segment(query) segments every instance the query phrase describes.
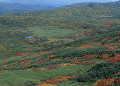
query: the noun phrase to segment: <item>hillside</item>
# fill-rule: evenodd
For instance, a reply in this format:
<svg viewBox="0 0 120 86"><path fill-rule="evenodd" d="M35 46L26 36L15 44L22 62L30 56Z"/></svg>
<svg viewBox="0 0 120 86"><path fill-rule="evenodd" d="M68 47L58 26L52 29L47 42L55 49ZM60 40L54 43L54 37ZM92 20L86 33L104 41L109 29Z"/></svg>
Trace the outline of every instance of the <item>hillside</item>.
<svg viewBox="0 0 120 86"><path fill-rule="evenodd" d="M25 27L33 25L51 25L55 26L57 25L62 28L70 28L72 25L72 27L81 28L83 24L85 28L86 26L93 27L94 27L94 21L95 23L97 18L102 19L107 18L109 19L114 18L118 16L119 18L120 11L119 7L120 5L119 3L118 8L114 8L114 7L110 5L110 6L105 4L101 4L101 5L96 4L94 5L83 6L70 8L69 7L65 8L66 7L62 8L59 8L51 10L43 11L34 11L30 12L20 13L7 14L3 16L1 14L0 19L0 23L4 25L6 24L9 25L17 25L18 27L18 24L23 27ZM87 21L91 21L91 22L86 24ZM93 25L91 26L90 24L92 23ZM81 21L83 22L78 22ZM12 22L9 22L10 21ZM31 23L32 22L34 23Z"/></svg>
<svg viewBox="0 0 120 86"><path fill-rule="evenodd" d="M85 6L72 7L68 7L58 8L50 10L35 11L29 12L23 12L3 14L0 15L0 75L1 79L0 82L0 86L119 86L120 84L120 19L119 17L120 11L118 2L111 2L113 3L92 4Z"/></svg>
<svg viewBox="0 0 120 86"><path fill-rule="evenodd" d="M22 12L28 11L26 12L30 11L41 10L47 10L45 9L49 10L47 9L52 9L56 7L45 5L47 6L41 5L32 5L24 4L14 3L10 3L0 2L0 14L9 13Z"/></svg>

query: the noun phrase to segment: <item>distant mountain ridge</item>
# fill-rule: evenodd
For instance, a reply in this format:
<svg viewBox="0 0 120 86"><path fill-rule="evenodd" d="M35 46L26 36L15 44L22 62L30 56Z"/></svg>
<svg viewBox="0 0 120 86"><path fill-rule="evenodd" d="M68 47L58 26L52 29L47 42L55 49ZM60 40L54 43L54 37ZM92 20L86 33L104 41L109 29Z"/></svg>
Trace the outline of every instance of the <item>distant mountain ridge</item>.
<svg viewBox="0 0 120 86"><path fill-rule="evenodd" d="M103 3L99 5L108 6L112 8L119 9L120 9L120 0L119 1L113 2Z"/></svg>
<svg viewBox="0 0 120 86"><path fill-rule="evenodd" d="M84 2L82 3L77 3L69 5L63 6L61 7L77 7L82 6L86 6L90 4L102 4L102 2Z"/></svg>
<svg viewBox="0 0 120 86"><path fill-rule="evenodd" d="M27 0L21 0L17 0L17 3L16 0L13 0L8 3L6 2L0 2L0 14L10 13L21 12L38 11L36 10L47 10L51 9L58 8L73 7L86 6L90 5L88 6L97 5L106 5L106 6L110 5L108 6L112 5L112 7L116 8L117 7L118 9L120 2L120 0L115 2L104 3L100 2L85 2L77 3L69 5L65 5L66 4L64 3L63 3L64 5L64 6L62 6L60 7L60 3L63 2L65 2L65 1L60 0L56 2L54 2L55 0L52 2L48 0L42 1L35 0L35 3L31 4L29 4L33 2L34 1L29 1L27 4ZM19 4L23 2L22 1L25 1L23 3L25 4ZM74 1L77 2L77 0ZM70 1L69 3L71 3ZM38 2L40 3L37 3ZM45 2L47 3L44 3Z"/></svg>
<svg viewBox="0 0 120 86"><path fill-rule="evenodd" d="M99 0L101 1L97 0L1 0L1 2L4 1L2 2L15 3L28 4L39 4L37 5L41 4L49 6L47 5L49 5L58 7L66 5L68 5L76 3L90 2L109 2L118 1L116 0Z"/></svg>
<svg viewBox="0 0 120 86"><path fill-rule="evenodd" d="M12 3L0 2L0 14L8 13L21 12L29 11L42 10L51 9L56 8L52 6L48 6L46 5L47 6L41 5L32 5L24 4L16 3Z"/></svg>

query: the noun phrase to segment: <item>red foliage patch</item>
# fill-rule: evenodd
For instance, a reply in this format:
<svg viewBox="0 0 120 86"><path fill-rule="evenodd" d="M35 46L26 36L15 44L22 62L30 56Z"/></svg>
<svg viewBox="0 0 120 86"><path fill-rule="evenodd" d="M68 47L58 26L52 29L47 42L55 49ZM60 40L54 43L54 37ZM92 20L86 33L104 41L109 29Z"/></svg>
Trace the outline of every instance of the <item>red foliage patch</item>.
<svg viewBox="0 0 120 86"><path fill-rule="evenodd" d="M10 62L4 62L3 65L5 65L9 63Z"/></svg>
<svg viewBox="0 0 120 86"><path fill-rule="evenodd" d="M3 57L0 59L10 59L7 57Z"/></svg>
<svg viewBox="0 0 120 86"><path fill-rule="evenodd" d="M110 62L120 62L120 53L116 54L115 55L115 56L107 61Z"/></svg>
<svg viewBox="0 0 120 86"><path fill-rule="evenodd" d="M120 79L119 79L115 81L115 85L120 84Z"/></svg>
<svg viewBox="0 0 120 86"><path fill-rule="evenodd" d="M74 61L74 62L71 63L73 64L82 64L78 61Z"/></svg>
<svg viewBox="0 0 120 86"><path fill-rule="evenodd" d="M55 65L51 65L46 68L51 69L57 68L57 66Z"/></svg>
<svg viewBox="0 0 120 86"><path fill-rule="evenodd" d="M35 64L39 64L43 62L45 60L42 60L38 62Z"/></svg>
<svg viewBox="0 0 120 86"><path fill-rule="evenodd" d="M22 58L26 58L26 56L21 56L23 57L19 57Z"/></svg>
<svg viewBox="0 0 120 86"><path fill-rule="evenodd" d="M97 83L97 86L105 86L114 85L114 82L115 80L111 78L107 78L109 79L104 79Z"/></svg>
<svg viewBox="0 0 120 86"><path fill-rule="evenodd" d="M5 65L2 67L9 67L11 65Z"/></svg>
<svg viewBox="0 0 120 86"><path fill-rule="evenodd" d="M23 54L21 53L15 53L12 55L20 56Z"/></svg>
<svg viewBox="0 0 120 86"><path fill-rule="evenodd" d="M118 34L120 34L120 32L115 33Z"/></svg>
<svg viewBox="0 0 120 86"><path fill-rule="evenodd" d="M30 45L28 43L25 45Z"/></svg>

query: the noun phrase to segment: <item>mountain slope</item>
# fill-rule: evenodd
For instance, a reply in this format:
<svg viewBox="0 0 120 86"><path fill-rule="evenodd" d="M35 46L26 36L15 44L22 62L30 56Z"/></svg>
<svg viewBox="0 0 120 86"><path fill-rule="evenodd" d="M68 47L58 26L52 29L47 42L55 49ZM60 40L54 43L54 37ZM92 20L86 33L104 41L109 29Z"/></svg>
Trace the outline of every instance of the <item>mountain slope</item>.
<svg viewBox="0 0 120 86"><path fill-rule="evenodd" d="M17 12L23 12L28 11L41 10L51 9L56 8L52 6L48 6L46 5L47 6L41 5L30 5L26 4L12 3L8 3L0 2L0 14L8 13Z"/></svg>
<svg viewBox="0 0 120 86"><path fill-rule="evenodd" d="M37 25L50 25L48 24L56 26L57 24L59 27L66 28L70 28L72 26L79 28L81 28L81 25L89 26L90 28L89 24L85 24L85 22L89 20L89 21L94 20L93 22L95 22L94 18L112 18L118 14L120 14L119 4L118 7L119 8L113 8L115 7L111 6L104 4L95 4L93 5L83 6L75 7L59 8L51 10L39 11L35 11L24 13L19 13L7 14L3 16L1 14L0 20L1 18L0 23L3 24L11 25L15 24L13 25L18 25L18 24L22 26ZM23 18L25 20L20 20L19 18ZM30 23L30 22L34 22L35 23ZM10 15L11 17L11 18L9 17ZM90 26L93 27L95 26ZM116 3L115 1L114 3ZM4 23L3 21L4 19ZM9 22L10 21L12 22Z"/></svg>
<svg viewBox="0 0 120 86"><path fill-rule="evenodd" d="M51 10L38 11L26 12L14 13L4 14L0 15L0 78L0 86L120 86L120 19L113 17L120 13L120 9L116 7L117 8L104 4L96 5L92 5L76 7L59 8Z"/></svg>

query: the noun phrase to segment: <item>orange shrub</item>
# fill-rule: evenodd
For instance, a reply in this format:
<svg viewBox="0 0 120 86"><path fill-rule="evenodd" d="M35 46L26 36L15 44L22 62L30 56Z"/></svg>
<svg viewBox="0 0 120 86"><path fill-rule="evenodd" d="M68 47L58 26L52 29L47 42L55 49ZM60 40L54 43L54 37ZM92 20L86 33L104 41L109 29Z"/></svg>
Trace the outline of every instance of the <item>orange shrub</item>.
<svg viewBox="0 0 120 86"><path fill-rule="evenodd" d="M116 42L120 42L120 39L116 41Z"/></svg>
<svg viewBox="0 0 120 86"><path fill-rule="evenodd" d="M110 57L110 55L108 54L101 54L103 55L99 56L99 58L104 59L106 59Z"/></svg>
<svg viewBox="0 0 120 86"><path fill-rule="evenodd" d="M61 68L63 66L69 66L74 65L76 64L65 63L67 64L60 64Z"/></svg>
<svg viewBox="0 0 120 86"><path fill-rule="evenodd" d="M111 86L112 85L113 86L114 85L114 81L116 81L112 78L110 78L106 79L99 80L94 84L92 85L95 86Z"/></svg>
<svg viewBox="0 0 120 86"><path fill-rule="evenodd" d="M3 72L5 71L0 71L0 73Z"/></svg>
<svg viewBox="0 0 120 86"><path fill-rule="evenodd" d="M117 73L113 75L120 75L120 72Z"/></svg>
<svg viewBox="0 0 120 86"><path fill-rule="evenodd" d="M108 47L108 50L117 50L113 47Z"/></svg>
<svg viewBox="0 0 120 86"><path fill-rule="evenodd" d="M24 65L25 66L29 66L30 62L29 62Z"/></svg>
<svg viewBox="0 0 120 86"><path fill-rule="evenodd" d="M72 76L61 76L54 78L50 80L45 81L44 83L53 84L59 82L66 81L70 80L68 79L74 77Z"/></svg>
<svg viewBox="0 0 120 86"><path fill-rule="evenodd" d="M91 58L95 58L99 56L97 55L84 55L86 56L82 56L82 58L87 59Z"/></svg>
<svg viewBox="0 0 120 86"><path fill-rule="evenodd" d="M37 85L34 86L57 86L55 85L44 83Z"/></svg>
<svg viewBox="0 0 120 86"><path fill-rule="evenodd" d="M41 72L45 70L47 70L47 68L41 68L40 71Z"/></svg>

